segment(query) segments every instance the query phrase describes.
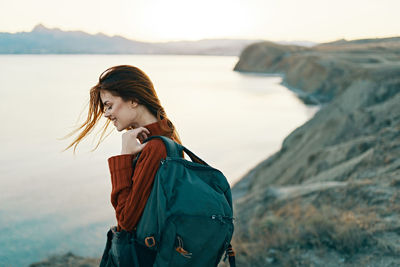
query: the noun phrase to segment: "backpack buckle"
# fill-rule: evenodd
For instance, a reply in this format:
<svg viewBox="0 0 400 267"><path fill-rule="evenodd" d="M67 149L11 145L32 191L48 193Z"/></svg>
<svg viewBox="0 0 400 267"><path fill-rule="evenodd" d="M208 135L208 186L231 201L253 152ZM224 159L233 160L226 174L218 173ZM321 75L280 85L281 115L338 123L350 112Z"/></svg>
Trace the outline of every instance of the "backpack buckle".
<svg viewBox="0 0 400 267"><path fill-rule="evenodd" d="M154 236L149 236L151 237L146 237L144 241L145 241L146 246L150 248L151 247L155 246L156 242Z"/></svg>
<svg viewBox="0 0 400 267"><path fill-rule="evenodd" d="M229 245L225 252L225 256L223 260L225 262L228 257L228 259L230 267L234 267L236 266L235 259L235 254L236 254L234 250L233 249L231 244L229 244Z"/></svg>

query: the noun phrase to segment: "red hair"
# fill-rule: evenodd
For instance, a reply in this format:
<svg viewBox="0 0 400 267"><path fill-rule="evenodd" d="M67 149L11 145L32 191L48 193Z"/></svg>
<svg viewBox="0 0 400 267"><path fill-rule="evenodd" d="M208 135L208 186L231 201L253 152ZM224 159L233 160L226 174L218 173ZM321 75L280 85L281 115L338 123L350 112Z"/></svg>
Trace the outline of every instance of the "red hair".
<svg viewBox="0 0 400 267"><path fill-rule="evenodd" d="M83 123L76 129L66 136L67 138L82 129L78 136L64 151L74 146L74 154L78 144L93 130L104 113L104 106L100 97L100 91L105 90L111 93L112 95L121 97L125 101L129 101L134 100L148 109L148 111L156 117L159 122L166 117L168 129L163 129L170 132L170 137L181 144L179 136L173 124L168 118L164 109L162 106L154 88L153 84L150 79L143 71L136 67L129 65L119 65L107 69L100 75L98 83L90 89L89 109L86 121ZM92 151L96 149L104 138L103 137L110 123L108 119L102 128L103 130L96 146ZM164 123L160 125L163 127ZM133 129L132 127L128 129Z"/></svg>

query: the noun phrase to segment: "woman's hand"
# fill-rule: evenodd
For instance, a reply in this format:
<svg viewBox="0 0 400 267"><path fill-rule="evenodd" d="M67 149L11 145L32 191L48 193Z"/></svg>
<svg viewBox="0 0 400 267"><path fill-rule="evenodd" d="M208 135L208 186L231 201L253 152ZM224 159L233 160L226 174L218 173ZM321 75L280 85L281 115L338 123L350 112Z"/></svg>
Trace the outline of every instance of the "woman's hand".
<svg viewBox="0 0 400 267"><path fill-rule="evenodd" d="M139 127L131 130L129 130L122 134L122 147L121 154L136 154L142 150L147 144L147 143L140 144L137 140L138 138L141 142L147 138L147 134L150 134L149 130L143 127Z"/></svg>

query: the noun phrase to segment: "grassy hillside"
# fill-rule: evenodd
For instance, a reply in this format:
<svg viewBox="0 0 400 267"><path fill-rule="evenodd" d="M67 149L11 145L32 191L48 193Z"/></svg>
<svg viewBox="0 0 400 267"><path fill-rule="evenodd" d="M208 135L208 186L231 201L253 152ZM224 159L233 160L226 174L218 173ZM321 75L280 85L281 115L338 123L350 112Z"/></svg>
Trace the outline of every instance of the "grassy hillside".
<svg viewBox="0 0 400 267"><path fill-rule="evenodd" d="M294 131L284 140L281 150L252 169L233 189L236 217L237 217L234 244L237 250L239 266L395 266L400 265L400 161L400 42L391 40L325 44L310 49L272 46L268 43L255 44L244 50L235 70L281 72L285 77L285 82L302 92L306 101L312 97L327 103L312 119Z"/></svg>

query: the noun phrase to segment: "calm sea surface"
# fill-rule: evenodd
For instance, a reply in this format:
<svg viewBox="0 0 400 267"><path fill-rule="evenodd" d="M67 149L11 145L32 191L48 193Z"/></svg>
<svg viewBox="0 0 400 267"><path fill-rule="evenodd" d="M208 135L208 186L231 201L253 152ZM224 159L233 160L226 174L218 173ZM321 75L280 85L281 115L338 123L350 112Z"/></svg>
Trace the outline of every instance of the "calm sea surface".
<svg viewBox="0 0 400 267"><path fill-rule="evenodd" d="M303 105L292 92L280 85L281 78L277 76L242 74L232 71L238 57L186 56L78 55L1 55L0 60L0 109L2 117L0 163L0 266L24 266L54 254L70 252L83 256L100 257L104 248L108 227L116 224L114 211L110 201L111 185L107 160L121 151L121 133L112 128L108 129L110 134L93 153L89 151L98 143L97 130L77 148L77 154L73 155L72 150L61 152L73 140L62 138L84 120L87 113L86 105L89 99L89 89L96 83L101 72L114 65L127 64L139 67L150 76L163 106L176 127L184 145L210 165L222 171L232 185L258 163L279 149L283 140L290 132L313 116L317 109Z"/></svg>

